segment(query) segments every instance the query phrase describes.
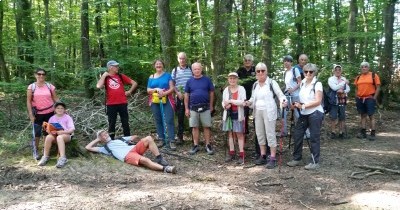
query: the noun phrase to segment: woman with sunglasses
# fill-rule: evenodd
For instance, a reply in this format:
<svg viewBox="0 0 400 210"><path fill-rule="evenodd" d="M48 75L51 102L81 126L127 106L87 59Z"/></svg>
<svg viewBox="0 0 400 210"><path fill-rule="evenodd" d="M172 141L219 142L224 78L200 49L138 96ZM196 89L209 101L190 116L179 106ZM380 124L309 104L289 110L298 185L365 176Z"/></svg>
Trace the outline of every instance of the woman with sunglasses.
<svg viewBox="0 0 400 210"><path fill-rule="evenodd" d="M257 80L253 85L251 98L244 104L247 106L251 106L253 109L253 115L256 116L255 121L255 127L256 133L260 147L260 157L256 160L255 165L261 165L266 164L266 168L271 169L276 166L276 149L277 145L275 129L277 116L277 106L274 97L276 96L279 100L282 105L282 107L286 107L286 102L287 100L276 81L273 80L267 76L267 67L265 64L260 62L255 67L257 76ZM268 163L267 162L266 149L266 142L270 148L271 154Z"/></svg>
<svg viewBox="0 0 400 210"><path fill-rule="evenodd" d="M41 159L38 152L39 140L41 136L41 130L43 122L47 122L54 113L54 108L53 106L56 101L59 101L55 91L55 86L46 82L46 71L41 68L36 68L35 75L36 81L28 86L27 91L27 108L30 120L33 123L34 127L35 145L36 151L33 152L36 160Z"/></svg>
<svg viewBox="0 0 400 210"><path fill-rule="evenodd" d="M318 69L316 65L308 62L303 69L305 77L300 86L299 101L294 103L293 107L300 111L300 116L294 128L294 145L293 160L287 163L288 166L292 167L300 165L302 157L303 137L308 127L309 128L310 134L310 140L306 142L309 144L311 155L311 159L309 164L305 166L305 170L315 170L319 168L320 146L321 129L323 117L323 108L321 104L323 93L323 88L322 83L318 81L316 77Z"/></svg>

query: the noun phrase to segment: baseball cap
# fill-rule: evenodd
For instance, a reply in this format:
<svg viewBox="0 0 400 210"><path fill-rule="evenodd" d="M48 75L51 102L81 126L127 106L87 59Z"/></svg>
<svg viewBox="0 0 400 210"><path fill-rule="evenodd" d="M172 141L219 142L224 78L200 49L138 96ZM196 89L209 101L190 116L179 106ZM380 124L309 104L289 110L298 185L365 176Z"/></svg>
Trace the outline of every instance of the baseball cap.
<svg viewBox="0 0 400 210"><path fill-rule="evenodd" d="M283 61L288 61L293 62L293 57L289 55L285 55L287 56L284 56Z"/></svg>
<svg viewBox="0 0 400 210"><path fill-rule="evenodd" d="M336 68L339 67L341 70L342 68L342 66L338 64L335 64L333 70L334 72Z"/></svg>
<svg viewBox="0 0 400 210"><path fill-rule="evenodd" d="M228 77L233 76L238 77L238 74L236 72L232 72L228 74Z"/></svg>
<svg viewBox="0 0 400 210"><path fill-rule="evenodd" d="M64 107L64 110L66 108L66 104L60 101L58 101L54 104L54 108L55 108L60 105Z"/></svg>
<svg viewBox="0 0 400 210"><path fill-rule="evenodd" d="M107 67L113 66L117 66L120 64L114 60L111 60L107 62Z"/></svg>

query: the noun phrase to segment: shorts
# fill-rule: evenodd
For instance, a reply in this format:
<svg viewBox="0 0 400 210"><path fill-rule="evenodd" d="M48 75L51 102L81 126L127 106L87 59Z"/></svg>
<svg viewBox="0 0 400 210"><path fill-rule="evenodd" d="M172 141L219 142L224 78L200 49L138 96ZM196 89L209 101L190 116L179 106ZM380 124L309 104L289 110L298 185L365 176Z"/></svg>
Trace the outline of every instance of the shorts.
<svg viewBox="0 0 400 210"><path fill-rule="evenodd" d="M372 116L375 112L376 106L376 102L374 98L367 98L363 101L364 100L357 97L356 98L356 104L357 110L359 113L360 114L368 114L368 116Z"/></svg>
<svg viewBox="0 0 400 210"><path fill-rule="evenodd" d="M205 127L211 127L212 125L211 118L211 114L210 110L207 110L203 112L199 113L195 111L190 110L189 126L192 127L199 127L200 123L198 122L200 121L202 126Z"/></svg>
<svg viewBox="0 0 400 210"><path fill-rule="evenodd" d="M43 122L48 122L50 118L54 115L54 112L49 112L51 113L43 114L36 114L35 116L34 127L35 133L35 137L40 137L42 134L42 128ZM46 131L45 133L44 131L44 135L47 135Z"/></svg>
<svg viewBox="0 0 400 210"><path fill-rule="evenodd" d="M140 159L144 156L143 155L147 150L147 149L144 144L143 141L139 141L134 148L133 147L125 157L125 162L132 165L138 166L139 164Z"/></svg>
<svg viewBox="0 0 400 210"><path fill-rule="evenodd" d="M333 120L339 119L339 121L344 121L345 119L345 114L346 106L344 105L332 105L329 114L330 119Z"/></svg>
<svg viewBox="0 0 400 210"><path fill-rule="evenodd" d="M232 131L238 133L243 133L244 131L244 120L240 121L236 120L232 120L232 125L228 125L227 120L225 120L224 122L223 120L222 130L225 131Z"/></svg>

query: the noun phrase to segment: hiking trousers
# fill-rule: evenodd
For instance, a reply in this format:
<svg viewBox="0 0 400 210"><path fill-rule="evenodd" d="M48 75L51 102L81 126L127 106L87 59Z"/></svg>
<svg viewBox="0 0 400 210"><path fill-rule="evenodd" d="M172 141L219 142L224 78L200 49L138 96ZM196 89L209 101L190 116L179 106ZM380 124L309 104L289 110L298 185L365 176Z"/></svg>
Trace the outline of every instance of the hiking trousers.
<svg viewBox="0 0 400 210"><path fill-rule="evenodd" d="M124 136L130 136L129 117L128 113L127 104L119 104L117 105L107 105L107 113L109 126L108 131L111 138L112 139L116 138L115 137L115 131L117 115L119 114L121 121Z"/></svg>

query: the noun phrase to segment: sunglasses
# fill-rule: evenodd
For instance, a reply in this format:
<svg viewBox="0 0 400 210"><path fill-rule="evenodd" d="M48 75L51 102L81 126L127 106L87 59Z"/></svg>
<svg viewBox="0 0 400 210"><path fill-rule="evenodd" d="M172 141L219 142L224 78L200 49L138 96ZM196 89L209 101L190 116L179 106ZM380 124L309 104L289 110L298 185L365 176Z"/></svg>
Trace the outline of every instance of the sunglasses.
<svg viewBox="0 0 400 210"><path fill-rule="evenodd" d="M261 73L259 72L263 73L267 70L256 70L256 73Z"/></svg>
<svg viewBox="0 0 400 210"><path fill-rule="evenodd" d="M368 68L368 66L361 66L361 68Z"/></svg>
<svg viewBox="0 0 400 210"><path fill-rule="evenodd" d="M37 73L38 76L46 76L46 74L44 73Z"/></svg>
<svg viewBox="0 0 400 210"><path fill-rule="evenodd" d="M309 74L307 73L313 74L314 71L304 71L304 74Z"/></svg>

